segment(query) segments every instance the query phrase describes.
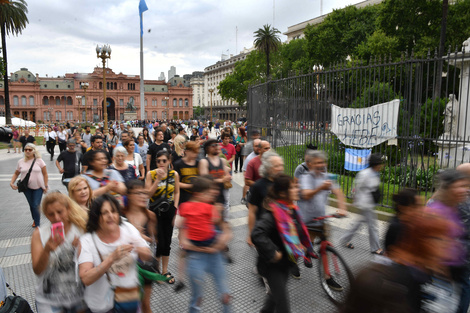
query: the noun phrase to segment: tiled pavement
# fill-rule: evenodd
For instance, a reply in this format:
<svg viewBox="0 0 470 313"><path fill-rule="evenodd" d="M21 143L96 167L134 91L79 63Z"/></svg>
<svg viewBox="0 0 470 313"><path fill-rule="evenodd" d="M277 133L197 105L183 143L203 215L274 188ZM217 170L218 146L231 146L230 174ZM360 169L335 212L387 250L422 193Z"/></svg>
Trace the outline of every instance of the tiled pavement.
<svg viewBox="0 0 470 313"><path fill-rule="evenodd" d="M31 267L30 246L30 237L32 233L31 218L26 200L23 196L9 187L10 180L20 156L16 154L7 154L5 150L0 150L0 221L0 265L3 269L7 280L18 294L26 298L30 303L34 305L34 288L36 279ZM232 211L229 218L233 228L234 237L230 245L230 252L235 263L227 265L228 279L233 298L233 312L259 312L265 296L264 290L257 277L253 273L256 257L256 252L247 246L245 242L247 228L246 224L247 208L240 204L243 180L243 176L239 173L234 175L231 196ZM335 312L335 307L327 298L318 281L317 266L309 270L300 264L302 278L299 280L289 279L288 286L292 312ZM154 284L151 301L153 312L183 312L187 311L190 294L190 288L186 288L178 293L174 292L172 286L165 284ZM364 226L354 239L355 249L351 250L341 247L337 247L355 273L372 259L369 249L367 231ZM202 306L203 312L220 312L221 308L210 277L206 281L204 302ZM60 181L60 176L53 162L49 161L49 155L45 155L45 149L41 147L50 177L50 189L66 192ZM332 227L332 242L337 244L338 238L357 216L352 213L349 218L331 221ZM177 274L178 243L175 237L172 244L172 252L170 258L170 270L173 274ZM387 225L380 221L379 229L382 238ZM43 215L42 223L48 222Z"/></svg>

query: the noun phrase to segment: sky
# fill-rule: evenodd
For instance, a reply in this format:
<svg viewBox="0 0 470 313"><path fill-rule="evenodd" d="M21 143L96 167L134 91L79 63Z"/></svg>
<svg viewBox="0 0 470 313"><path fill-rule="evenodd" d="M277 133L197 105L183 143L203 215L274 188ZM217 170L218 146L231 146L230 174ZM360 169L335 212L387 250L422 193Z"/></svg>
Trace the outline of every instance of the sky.
<svg viewBox="0 0 470 313"><path fill-rule="evenodd" d="M274 25L282 33L286 32L288 27L316 17L320 15L320 0L182 0L176 1L146 0L148 10L143 15L144 79L157 79L163 71L166 77L171 66L175 66L177 75L189 74L195 71L201 71L220 60L222 54L235 54L245 48L253 47L254 32L266 24ZM66 73L92 73L94 66L102 66L101 60L96 57L96 45L109 44L113 50L108 65L114 72L129 75L140 75L140 30L138 6L140 0L26 0L28 5L28 15L29 23L20 35L7 37L8 72L12 73L24 67L41 77L53 77L62 76ZM361 2L357 0L323 0L323 14L350 4ZM281 41L285 41L287 37L281 34Z"/></svg>

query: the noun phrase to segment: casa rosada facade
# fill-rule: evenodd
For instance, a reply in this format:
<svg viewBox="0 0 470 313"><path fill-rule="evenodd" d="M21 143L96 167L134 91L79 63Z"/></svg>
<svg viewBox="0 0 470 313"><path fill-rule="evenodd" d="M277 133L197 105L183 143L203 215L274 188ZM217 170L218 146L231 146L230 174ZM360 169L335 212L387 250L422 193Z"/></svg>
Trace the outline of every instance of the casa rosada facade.
<svg viewBox="0 0 470 313"><path fill-rule="evenodd" d="M124 112L128 111L128 104L134 104L138 120L141 116L140 99L140 76L132 75L116 74L110 68L105 68L106 83L103 87L103 68L95 67L93 73L75 73L56 78L35 76L25 67L10 75L9 88L10 105L12 116L36 122L56 122L77 121L81 122L90 121L99 121L103 119L103 88L106 88L106 97L108 120L124 120ZM145 119L155 120L178 119L189 119L193 117L192 89L181 84L173 86L162 80L144 80L144 112ZM5 111L5 99L3 80L0 84L0 112L4 117ZM83 89L84 83L88 83L88 87Z"/></svg>

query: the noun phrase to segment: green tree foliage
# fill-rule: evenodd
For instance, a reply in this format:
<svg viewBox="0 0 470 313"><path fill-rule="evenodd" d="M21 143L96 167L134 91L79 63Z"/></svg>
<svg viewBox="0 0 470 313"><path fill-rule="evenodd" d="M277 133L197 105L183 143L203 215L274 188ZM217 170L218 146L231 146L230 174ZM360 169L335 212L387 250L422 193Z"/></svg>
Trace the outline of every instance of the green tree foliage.
<svg viewBox="0 0 470 313"><path fill-rule="evenodd" d="M11 34L16 35L20 34L29 22L26 14L28 13L26 0L0 0L0 25L3 59L3 74L5 98L5 109L6 125L11 124L11 113L10 108L9 93L7 61L6 36Z"/></svg>
<svg viewBox="0 0 470 313"><path fill-rule="evenodd" d="M329 14L321 24L315 25L308 25L304 32L307 42L306 50L310 68L316 64L320 64L326 67L336 62L346 60L347 56L357 54L356 48L370 36L375 30L375 22L377 18L378 6L368 6L362 9L358 9L354 6L349 6L343 9L335 10Z"/></svg>
<svg viewBox="0 0 470 313"><path fill-rule="evenodd" d="M269 25L264 25L263 28L258 29L255 33L254 47L258 50L264 52L266 59L266 77L269 78L270 70L270 53L278 50L281 43L279 36L280 32L278 29L274 28Z"/></svg>
<svg viewBox="0 0 470 313"><path fill-rule="evenodd" d="M461 47L463 42L470 36L470 1L466 0L457 0L456 2L449 6L448 15L448 20L446 40L446 45L451 47L454 50L456 46Z"/></svg>

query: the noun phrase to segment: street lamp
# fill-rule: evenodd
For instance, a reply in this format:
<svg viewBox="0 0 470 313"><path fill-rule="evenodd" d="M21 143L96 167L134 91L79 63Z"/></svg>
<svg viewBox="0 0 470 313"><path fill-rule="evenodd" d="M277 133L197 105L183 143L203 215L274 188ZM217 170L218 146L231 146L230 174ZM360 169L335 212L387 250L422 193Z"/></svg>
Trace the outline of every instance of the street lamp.
<svg viewBox="0 0 470 313"><path fill-rule="evenodd" d="M166 118L168 121L169 113L169 97L164 97L164 99L166 102L167 110L167 114Z"/></svg>
<svg viewBox="0 0 470 313"><path fill-rule="evenodd" d="M82 96L78 95L77 94L76 98L78 101L79 106L78 104L78 109L79 115L81 110L80 109L82 103L81 102Z"/></svg>
<svg viewBox="0 0 470 313"><path fill-rule="evenodd" d="M215 89L211 88L207 90L210 92L210 121L212 124L212 115L213 117L212 112L212 93L215 91L213 90Z"/></svg>
<svg viewBox="0 0 470 313"><path fill-rule="evenodd" d="M89 83L87 82L82 82L81 85L82 89L84 89L84 94L85 92L84 98L85 114L85 123L87 123L88 119L87 111L86 100L86 92L89 86Z"/></svg>
<svg viewBox="0 0 470 313"><path fill-rule="evenodd" d="M97 58L101 58L102 59L103 69L103 104L104 126L104 134L108 136L108 120L107 109L106 90L106 77L105 73L106 63L106 59L110 59L111 55L111 49L109 45L104 45L101 47L97 45L96 48Z"/></svg>
<svg viewBox="0 0 470 313"><path fill-rule="evenodd" d="M51 105L48 109L49 113L49 122L52 122L52 115L53 109Z"/></svg>

